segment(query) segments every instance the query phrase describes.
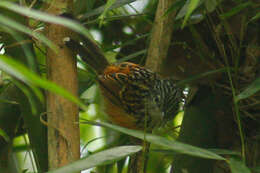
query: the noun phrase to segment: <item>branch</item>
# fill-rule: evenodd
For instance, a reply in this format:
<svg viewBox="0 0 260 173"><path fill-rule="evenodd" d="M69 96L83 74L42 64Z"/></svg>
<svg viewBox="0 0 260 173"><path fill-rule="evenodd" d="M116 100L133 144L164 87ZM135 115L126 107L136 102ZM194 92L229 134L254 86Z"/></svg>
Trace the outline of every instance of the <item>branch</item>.
<svg viewBox="0 0 260 173"><path fill-rule="evenodd" d="M175 12L165 15L166 12L174 2L174 0L159 0L157 8L155 20L153 26L153 31L152 29L150 44L148 50L148 56L146 62L146 67L155 72L161 73L162 64L165 59L167 56L168 52L168 48L169 48L172 36L175 13Z"/></svg>

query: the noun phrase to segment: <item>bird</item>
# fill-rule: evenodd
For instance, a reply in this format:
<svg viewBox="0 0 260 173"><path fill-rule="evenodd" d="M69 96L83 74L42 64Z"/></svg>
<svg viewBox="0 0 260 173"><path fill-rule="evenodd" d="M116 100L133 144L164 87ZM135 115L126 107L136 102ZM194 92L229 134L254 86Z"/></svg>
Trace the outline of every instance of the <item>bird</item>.
<svg viewBox="0 0 260 173"><path fill-rule="evenodd" d="M159 127L175 117L179 109L179 105L183 99L183 88L177 86L175 81L171 79L165 79L156 73L140 65L130 62L123 62L115 64L110 64L107 60L102 52L95 42L88 38L81 36L80 42L68 37L64 38L64 44L76 54L92 68L93 68L97 75L97 80L99 84L99 87L104 98L105 111L111 122L120 126L132 129L152 131L155 127Z"/></svg>

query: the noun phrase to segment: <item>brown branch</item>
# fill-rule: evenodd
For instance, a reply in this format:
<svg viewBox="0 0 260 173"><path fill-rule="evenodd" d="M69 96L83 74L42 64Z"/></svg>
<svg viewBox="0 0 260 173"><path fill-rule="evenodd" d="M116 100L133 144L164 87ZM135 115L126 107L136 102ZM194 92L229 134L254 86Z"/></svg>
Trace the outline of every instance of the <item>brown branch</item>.
<svg viewBox="0 0 260 173"><path fill-rule="evenodd" d="M175 12L165 15L165 13L170 7L174 2L174 0L159 0L155 19L153 26L153 31L152 29L150 44L148 50L148 56L146 62L146 67L152 70L152 71L160 73L161 72L162 64L166 57L167 57L168 49L169 48L172 36Z"/></svg>
<svg viewBox="0 0 260 173"><path fill-rule="evenodd" d="M52 93L47 93L47 101L48 123L54 125L55 123L55 128L48 126L48 144L49 164L49 168L52 169L60 167L80 158L80 152L79 147L80 145L79 128L78 124L74 122L78 122L78 107L73 103L69 101L62 97ZM73 94L77 95L78 86L77 75L76 60L69 50L64 45L63 41L62 41L64 37L67 37L73 33L62 26L53 24L48 24L46 28L46 33L48 38L59 47L57 53L50 49L47 49L47 70L48 79L54 82L58 85L66 89ZM72 7L71 4L74 2L71 0L64 1L60 0L52 1L51 5L47 11L52 14L57 15L61 14L65 8ZM62 134L59 132L63 132Z"/></svg>

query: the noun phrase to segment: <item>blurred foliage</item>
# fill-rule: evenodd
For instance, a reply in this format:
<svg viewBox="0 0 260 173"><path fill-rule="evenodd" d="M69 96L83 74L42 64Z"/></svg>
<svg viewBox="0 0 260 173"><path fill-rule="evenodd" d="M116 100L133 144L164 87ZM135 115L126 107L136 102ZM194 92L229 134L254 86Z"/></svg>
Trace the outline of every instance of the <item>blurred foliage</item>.
<svg viewBox="0 0 260 173"><path fill-rule="evenodd" d="M188 98L185 102L183 123L178 128L175 122L170 122L164 127L157 129L153 135L146 134L121 128L107 123L93 123L93 121L109 121L103 110L102 97L96 84L94 71L78 58L79 100L60 87L46 80L46 46L51 47L55 51L57 45L49 41L45 36L43 30L47 22L61 24L81 34L96 39L95 35L89 36L92 30L98 31L100 39L99 45L110 62L116 62L129 61L141 64L145 63L150 34L158 0L143 1L127 0L78 0L74 1L74 9L67 10L75 15L82 25L70 20L41 13L47 11L49 1L39 0L0 0L0 51L5 53L0 58L0 170L6 172L20 172L30 168L29 172L45 172L48 168L46 125L45 90L56 93L78 104L81 109L80 118L90 120L87 124L80 124L82 156L91 156L82 161L77 162L62 170L70 170L76 165L83 169L98 166L97 170L104 172L126 172L129 159L124 156L131 154L124 150L118 150L123 156L118 158L103 157L102 152L112 155L115 150L106 150L112 147L124 145L132 145L133 141L128 135L142 138L146 136L146 140L152 143L147 170L148 173L167 172L181 173L186 171L190 173L205 172L221 173L232 172L236 173L259 172L260 158L259 138L260 126L260 85L259 81L260 57L260 4L259 0L241 1L225 0L176 0L164 15L176 12L172 42L165 61L162 75L176 79L180 85L184 85L189 89ZM20 162L17 167L17 158L14 154L21 151L33 154L31 164ZM17 146L17 136L28 136L29 142ZM100 161L95 164L85 165L91 157ZM144 5L140 10L132 2ZM37 168L31 170L34 161ZM105 163L111 165L101 166ZM93 126L105 126L106 128ZM217 159L211 160L205 158Z"/></svg>

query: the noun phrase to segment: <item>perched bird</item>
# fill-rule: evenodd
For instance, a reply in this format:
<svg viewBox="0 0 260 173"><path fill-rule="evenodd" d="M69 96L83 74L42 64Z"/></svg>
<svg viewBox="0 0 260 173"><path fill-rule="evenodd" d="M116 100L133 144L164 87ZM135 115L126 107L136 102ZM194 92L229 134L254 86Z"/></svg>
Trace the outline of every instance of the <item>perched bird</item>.
<svg viewBox="0 0 260 173"><path fill-rule="evenodd" d="M157 127L171 119L176 115L179 109L179 104L183 98L182 88L176 86L174 81L170 79L163 79L157 74L139 65L129 62L125 62L117 64L109 64L97 45L91 40L87 38L82 39L80 42L67 37L64 40L66 46L81 57L83 61L84 61L95 70L98 75L97 80L105 100L105 111L108 115L111 121L116 124L127 128L151 131L155 127Z"/></svg>

